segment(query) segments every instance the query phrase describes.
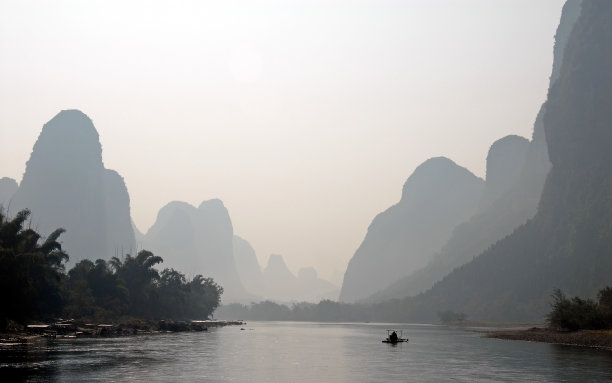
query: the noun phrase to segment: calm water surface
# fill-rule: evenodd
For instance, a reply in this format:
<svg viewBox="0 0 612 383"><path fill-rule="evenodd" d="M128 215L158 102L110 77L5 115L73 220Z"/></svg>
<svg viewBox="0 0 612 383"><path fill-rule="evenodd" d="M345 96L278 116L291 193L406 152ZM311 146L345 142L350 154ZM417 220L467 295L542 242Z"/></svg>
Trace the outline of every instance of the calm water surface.
<svg viewBox="0 0 612 383"><path fill-rule="evenodd" d="M283 322L249 322L241 331L239 326L212 329L202 333L159 334L133 337L88 339L40 340L22 345L0 345L0 381L43 381L80 382L87 381L140 382L177 381L222 382L435 382L445 381L466 382L612 382L612 352L593 349L482 338L478 332L439 326L373 324L342 324ZM391 345L380 343L389 327L401 328L410 339L409 343Z"/></svg>

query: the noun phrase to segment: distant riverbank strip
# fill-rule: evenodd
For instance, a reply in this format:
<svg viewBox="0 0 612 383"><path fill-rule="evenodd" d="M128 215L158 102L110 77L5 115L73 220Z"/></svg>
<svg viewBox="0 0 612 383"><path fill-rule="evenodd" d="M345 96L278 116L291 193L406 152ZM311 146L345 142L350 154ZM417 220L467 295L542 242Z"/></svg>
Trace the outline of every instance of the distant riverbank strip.
<svg viewBox="0 0 612 383"><path fill-rule="evenodd" d="M612 350L612 330L590 330L568 331L558 331L546 328L533 327L528 329L491 331L486 333L484 337L508 340L516 340L536 342L542 342L554 344L577 346L598 348Z"/></svg>

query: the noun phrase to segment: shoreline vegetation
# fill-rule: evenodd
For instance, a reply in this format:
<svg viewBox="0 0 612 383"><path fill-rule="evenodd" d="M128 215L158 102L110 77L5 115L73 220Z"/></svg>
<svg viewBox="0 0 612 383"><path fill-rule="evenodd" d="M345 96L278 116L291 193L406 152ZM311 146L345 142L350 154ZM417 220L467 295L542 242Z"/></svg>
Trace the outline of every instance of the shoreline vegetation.
<svg viewBox="0 0 612 383"><path fill-rule="evenodd" d="M211 279L198 275L188 281L182 273L173 269L156 270L155 266L163 262L162 258L144 249L135 256L127 254L121 259L114 257L108 261L99 259L94 262L86 259L79 262L66 272L65 267L68 257L58 240L64 230L59 228L44 240L36 231L26 226L30 211L24 210L9 220L0 208L0 290L12 293L5 296L0 307L0 342L4 344L24 342L36 337L66 338L133 335L172 332L205 331L210 327L245 324L244 320L234 321L211 320L212 313L220 308L218 317L239 318L246 320L286 320L336 322L388 321L390 317L383 316L385 304L371 305L349 304L324 300L316 304L296 304L291 307L268 301L248 305L234 304L219 307L223 288ZM552 295L552 309L546 319L546 329L526 324L481 322L466 319L468 315L447 310L437 313L441 323L445 325L466 328L486 328L484 337L594 347L612 350L612 287L606 287L599 291L597 301L577 297L567 298L559 288ZM74 318L66 320L50 318Z"/></svg>
<svg viewBox="0 0 612 383"><path fill-rule="evenodd" d="M33 334L74 336L88 334L110 333L117 334L143 331L204 329L210 322L191 319L209 319L220 303L223 290L213 279L197 275L188 280L182 272L167 268L160 271L154 267L164 262L162 258L142 249L135 257L128 254L120 258L114 257L109 260L98 259L94 262L88 259L80 261L67 271L65 265L69 257L62 248L59 238L64 231L61 227L45 238L31 228L28 222L30 210L22 210L9 219L0 206L0 290L5 292L0 307L0 334L8 334L9 338ZM53 318L74 318L69 320L62 320Z"/></svg>
<svg viewBox="0 0 612 383"><path fill-rule="evenodd" d="M5 345L15 343L23 343L36 338L68 339L79 338L114 337L167 333L208 331L209 328L237 325L244 326L247 322L240 320L202 320L180 321L165 320L155 321L130 318L113 323L108 324L98 323L87 323L83 321L59 319L50 324L44 323L23 326L13 323L11 327L0 334L0 344Z"/></svg>
<svg viewBox="0 0 612 383"><path fill-rule="evenodd" d="M597 348L601 349L612 350L612 330L586 330L568 331L556 330L548 328L534 327L527 329L502 330L486 332L483 337L504 340L512 340L547 343L552 344Z"/></svg>
<svg viewBox="0 0 612 383"><path fill-rule="evenodd" d="M581 347L587 347L608 350L612 350L612 330L607 329L597 330L567 330L550 328L545 324L523 323L498 322L462 321L460 322L449 323L443 324L449 327L472 329L482 334L485 338L505 340L534 342Z"/></svg>
<svg viewBox="0 0 612 383"><path fill-rule="evenodd" d="M568 298L560 289L556 289L552 295L552 310L547 316L547 328L532 327L527 329L518 329L488 332L485 336L489 338L542 342L554 344L591 347L612 350L612 287L606 286L598 292L597 301L577 297Z"/></svg>

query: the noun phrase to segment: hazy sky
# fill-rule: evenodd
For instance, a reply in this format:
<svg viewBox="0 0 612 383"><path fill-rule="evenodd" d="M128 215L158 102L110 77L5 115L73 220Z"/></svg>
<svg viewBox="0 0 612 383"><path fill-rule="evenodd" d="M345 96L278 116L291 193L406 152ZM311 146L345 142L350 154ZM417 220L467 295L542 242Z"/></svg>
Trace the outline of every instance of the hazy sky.
<svg viewBox="0 0 612 383"><path fill-rule="evenodd" d="M430 157L444 155L484 178L487 149L495 140L512 133L530 138L535 115L545 98L552 62L552 49L563 0L281 1L162 1L0 1L0 175L21 180L25 164L43 125L62 109L79 109L91 117L100 135L105 166L123 175L131 197L132 217L142 232L152 225L160 208L174 199L198 205L204 199L221 198L229 210L236 233L251 242L263 268L270 253L282 254L293 271L313 265L324 278L344 269L363 238L373 217L399 200L404 181L419 164Z"/></svg>

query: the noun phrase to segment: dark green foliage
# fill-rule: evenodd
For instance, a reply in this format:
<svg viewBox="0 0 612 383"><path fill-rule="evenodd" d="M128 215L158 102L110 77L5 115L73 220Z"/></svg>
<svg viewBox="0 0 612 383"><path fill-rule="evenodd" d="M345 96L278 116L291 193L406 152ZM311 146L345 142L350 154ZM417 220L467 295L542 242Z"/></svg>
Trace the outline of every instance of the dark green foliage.
<svg viewBox="0 0 612 383"><path fill-rule="evenodd" d="M163 313L172 313L180 318L184 318L186 313L187 298L190 291L189 287L183 274L173 269L164 269L161 273L158 284L157 293L157 308L160 315Z"/></svg>
<svg viewBox="0 0 612 383"><path fill-rule="evenodd" d="M608 310L612 310L612 287L607 286L603 289L600 290L598 294L598 303L601 309L602 308Z"/></svg>
<svg viewBox="0 0 612 383"><path fill-rule="evenodd" d="M223 288L217 285L212 278L205 278L200 275L196 275L191 281L187 282L185 276L181 273L173 269L164 269L161 274L157 287L157 304L156 317L165 319L206 318L210 316L219 304Z"/></svg>
<svg viewBox="0 0 612 383"><path fill-rule="evenodd" d="M599 309L604 319L604 324L606 328L612 328L612 287L606 287L598 292L598 301Z"/></svg>
<svg viewBox="0 0 612 383"><path fill-rule="evenodd" d="M159 272L152 267L163 262L163 259L146 250L141 250L135 258L128 254L122 262L118 257L113 257L110 261L111 266L115 271L119 279L123 281L129 293L128 301L131 315L139 317L145 316L151 312L151 304L156 304L158 298L156 289L156 285L160 278Z"/></svg>
<svg viewBox="0 0 612 383"><path fill-rule="evenodd" d="M64 300L63 292L64 270L63 262L68 259L68 255L62 251L61 246L57 240L62 233L63 229L56 230L45 240L41 242L41 236L33 230L24 226L30 214L29 210L22 210L10 221L0 210L0 290L2 294L0 305L0 327L4 327L7 320L23 321L30 318L41 319L48 316L60 314Z"/></svg>
<svg viewBox="0 0 612 383"><path fill-rule="evenodd" d="M105 321L117 317L128 310L128 291L123 282L109 267L106 261L99 259L94 263L89 260L84 260L76 264L68 273L67 287L68 291L68 304L65 310L66 315L73 317L85 317L95 321Z"/></svg>
<svg viewBox="0 0 612 383"><path fill-rule="evenodd" d="M162 258L146 250L142 250L134 257L129 254L122 260L114 256L108 263L102 260L97 260L95 266L91 261L85 260L76 265L69 273L69 290L71 299L66 311L70 316L99 319L115 319L121 316L149 319L201 319L209 317L219 304L223 288L217 285L212 279L197 275L189 282L183 274L173 269L165 269L160 273L154 266L163 262Z"/></svg>
<svg viewBox="0 0 612 383"><path fill-rule="evenodd" d="M574 331L584 329L589 329L594 330L608 328L612 327L612 318L609 303L611 296L612 288L607 287L599 291L598 297L600 301L596 302L590 299L585 300L578 297L568 298L565 295L560 289L556 289L552 295L553 300L551 312L547 316L547 321L550 327L560 329Z"/></svg>
<svg viewBox="0 0 612 383"><path fill-rule="evenodd" d="M193 318L202 318L210 316L219 305L221 301L221 296L223 292L223 288L216 283L212 278L205 278L201 275L196 275L188 285L189 290L188 301L188 306L187 314Z"/></svg>
<svg viewBox="0 0 612 383"><path fill-rule="evenodd" d="M123 260L115 257L108 262L100 259L95 262L84 260L78 263L66 274L63 263L69 259L58 241L63 229L56 230L43 241L37 231L24 227L31 212L23 210L9 221L0 209L0 287L3 296L0 302L0 329L4 329L9 320L25 323L65 315L69 317L97 321L113 321L123 317L150 319L201 319L209 317L218 306L223 289L211 279L198 275L188 282L180 272L167 268L160 273L153 267L162 262L162 258L146 250L141 251L134 257L127 254Z"/></svg>

